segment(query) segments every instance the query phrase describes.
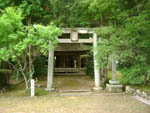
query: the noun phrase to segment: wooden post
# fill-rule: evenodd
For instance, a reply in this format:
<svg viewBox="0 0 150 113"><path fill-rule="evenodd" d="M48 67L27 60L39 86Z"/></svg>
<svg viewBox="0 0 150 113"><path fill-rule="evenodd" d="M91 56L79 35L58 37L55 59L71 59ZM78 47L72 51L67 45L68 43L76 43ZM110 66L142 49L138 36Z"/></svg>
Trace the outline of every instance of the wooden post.
<svg viewBox="0 0 150 113"><path fill-rule="evenodd" d="M34 97L35 95L35 83L34 79L31 79L31 97Z"/></svg>

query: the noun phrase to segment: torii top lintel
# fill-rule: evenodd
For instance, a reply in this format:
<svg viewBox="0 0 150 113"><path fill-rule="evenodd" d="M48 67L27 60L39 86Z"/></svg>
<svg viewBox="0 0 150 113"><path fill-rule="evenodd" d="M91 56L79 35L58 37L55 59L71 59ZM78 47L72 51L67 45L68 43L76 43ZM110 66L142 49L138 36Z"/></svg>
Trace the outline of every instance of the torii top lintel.
<svg viewBox="0 0 150 113"><path fill-rule="evenodd" d="M78 34L93 34L91 35L95 34L95 32L96 28L61 28L63 34L70 34L70 38L68 39L63 38L59 39L58 38L59 43L93 43L93 37L89 37L88 39L80 39L78 36Z"/></svg>
<svg viewBox="0 0 150 113"><path fill-rule="evenodd" d="M61 28L61 29L63 33L67 33L76 32L82 34L93 34L96 29L97 28Z"/></svg>

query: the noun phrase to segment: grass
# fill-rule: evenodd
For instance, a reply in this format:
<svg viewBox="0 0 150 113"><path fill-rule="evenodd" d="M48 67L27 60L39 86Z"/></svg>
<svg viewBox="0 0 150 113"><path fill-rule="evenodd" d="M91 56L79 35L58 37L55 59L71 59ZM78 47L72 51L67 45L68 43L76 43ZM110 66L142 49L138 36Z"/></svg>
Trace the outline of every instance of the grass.
<svg viewBox="0 0 150 113"><path fill-rule="evenodd" d="M116 79L119 80L120 80L122 76L123 76L121 72L117 71L116 75ZM111 80L112 78L112 71L108 71L108 79Z"/></svg>
<svg viewBox="0 0 150 113"><path fill-rule="evenodd" d="M36 96L44 96L49 94L50 93L44 90L46 89L42 88L36 88L35 93ZM26 96L30 96L30 91L28 90L25 94Z"/></svg>

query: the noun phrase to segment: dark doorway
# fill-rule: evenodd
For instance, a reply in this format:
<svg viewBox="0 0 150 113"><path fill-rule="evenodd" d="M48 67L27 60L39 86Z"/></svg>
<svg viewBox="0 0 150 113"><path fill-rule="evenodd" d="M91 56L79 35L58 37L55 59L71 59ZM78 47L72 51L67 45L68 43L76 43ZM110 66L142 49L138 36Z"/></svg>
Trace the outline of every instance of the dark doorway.
<svg viewBox="0 0 150 113"><path fill-rule="evenodd" d="M59 74L57 75L62 74L84 74L84 69L86 60L85 62L85 60L82 56L86 54L88 52L86 51L65 51L61 52L63 51L59 52L58 51L56 52L55 53L55 67L54 71L56 75Z"/></svg>
<svg viewBox="0 0 150 113"><path fill-rule="evenodd" d="M72 55L56 55L55 58L55 68L74 68L74 56Z"/></svg>

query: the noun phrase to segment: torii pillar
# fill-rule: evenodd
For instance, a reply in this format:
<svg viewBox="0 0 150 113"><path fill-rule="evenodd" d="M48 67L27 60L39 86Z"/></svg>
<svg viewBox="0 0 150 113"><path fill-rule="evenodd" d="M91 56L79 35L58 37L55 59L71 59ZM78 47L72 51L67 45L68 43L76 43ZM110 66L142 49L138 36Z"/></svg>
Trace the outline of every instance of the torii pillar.
<svg viewBox="0 0 150 113"><path fill-rule="evenodd" d="M52 91L55 89L51 86L53 86L53 78L54 64L54 49L50 49L49 51L48 58L48 69L47 82L47 86L46 91Z"/></svg>
<svg viewBox="0 0 150 113"><path fill-rule="evenodd" d="M101 81L100 78L101 80L100 70L98 66L98 62L96 58L97 53L98 53L97 49L97 45L98 39L96 33L94 33L93 36L93 50L94 64L94 74L95 84L95 88L94 86L93 90L98 91L103 89L101 86Z"/></svg>

